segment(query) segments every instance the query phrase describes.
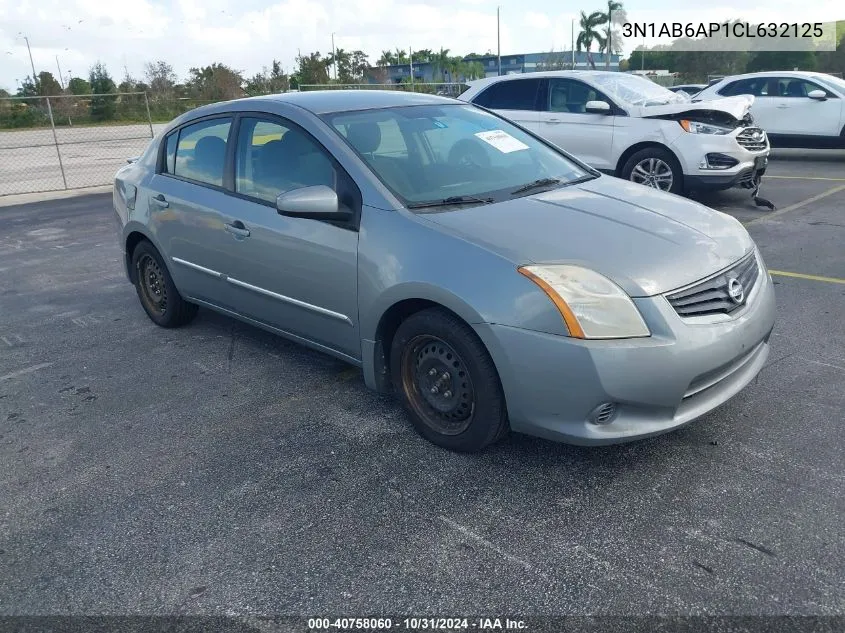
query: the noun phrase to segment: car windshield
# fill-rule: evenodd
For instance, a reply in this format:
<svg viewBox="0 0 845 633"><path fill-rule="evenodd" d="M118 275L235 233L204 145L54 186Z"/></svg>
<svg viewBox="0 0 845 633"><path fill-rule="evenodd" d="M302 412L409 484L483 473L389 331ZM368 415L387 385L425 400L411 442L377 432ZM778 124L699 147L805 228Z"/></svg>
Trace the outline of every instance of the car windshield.
<svg viewBox="0 0 845 633"><path fill-rule="evenodd" d="M669 90L648 79L634 75L622 73L608 73L595 76L593 79L602 89L626 104L637 106L644 106L663 105L671 103L682 103L688 100L683 96Z"/></svg>
<svg viewBox="0 0 845 633"><path fill-rule="evenodd" d="M823 84L825 84L841 93L845 93L845 80L832 75L817 75L812 78L816 80Z"/></svg>
<svg viewBox="0 0 845 633"><path fill-rule="evenodd" d="M597 176L588 168L582 167L542 142L499 117L471 105L446 104L398 107L326 114L324 118L352 147L384 184L407 206L423 210L427 205L481 204L530 194Z"/></svg>

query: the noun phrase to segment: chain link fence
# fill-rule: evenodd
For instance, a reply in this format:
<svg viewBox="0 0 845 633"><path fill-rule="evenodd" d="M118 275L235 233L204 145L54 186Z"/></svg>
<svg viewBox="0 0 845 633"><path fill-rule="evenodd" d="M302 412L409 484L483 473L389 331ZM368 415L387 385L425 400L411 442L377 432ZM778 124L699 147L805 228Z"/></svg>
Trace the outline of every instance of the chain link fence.
<svg viewBox="0 0 845 633"><path fill-rule="evenodd" d="M79 96L67 95L44 97L16 97L0 99L0 195L40 192L111 184L115 171L129 158L141 154L155 134L172 118L207 102L184 99L160 101L151 100L145 92Z"/></svg>

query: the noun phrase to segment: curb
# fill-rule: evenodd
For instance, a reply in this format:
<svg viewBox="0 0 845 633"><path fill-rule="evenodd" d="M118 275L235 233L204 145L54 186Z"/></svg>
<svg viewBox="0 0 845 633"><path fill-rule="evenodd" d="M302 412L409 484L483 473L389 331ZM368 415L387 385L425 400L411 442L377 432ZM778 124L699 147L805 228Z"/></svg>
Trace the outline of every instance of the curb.
<svg viewBox="0 0 845 633"><path fill-rule="evenodd" d="M63 199L72 198L87 195L111 192L113 188L113 184L75 189L44 192L15 194L0 196L0 208L4 207Z"/></svg>

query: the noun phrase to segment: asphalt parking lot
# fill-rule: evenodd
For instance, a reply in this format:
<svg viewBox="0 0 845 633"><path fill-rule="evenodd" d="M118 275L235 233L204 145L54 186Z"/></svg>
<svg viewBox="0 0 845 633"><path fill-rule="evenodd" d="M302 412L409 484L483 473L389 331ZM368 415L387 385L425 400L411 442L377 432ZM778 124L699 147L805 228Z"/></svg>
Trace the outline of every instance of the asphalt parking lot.
<svg viewBox="0 0 845 633"><path fill-rule="evenodd" d="M777 284L778 316L769 363L751 385L723 407L678 432L633 444L588 450L514 435L484 453L470 456L448 453L417 437L394 400L368 392L357 369L203 309L195 322L181 330L160 330L148 320L122 270L108 193L0 209L0 614L473 615L549 614L845 615L845 282L845 152L776 152L761 193L779 207L775 213L754 207L746 190L703 196L703 201L747 221Z"/></svg>

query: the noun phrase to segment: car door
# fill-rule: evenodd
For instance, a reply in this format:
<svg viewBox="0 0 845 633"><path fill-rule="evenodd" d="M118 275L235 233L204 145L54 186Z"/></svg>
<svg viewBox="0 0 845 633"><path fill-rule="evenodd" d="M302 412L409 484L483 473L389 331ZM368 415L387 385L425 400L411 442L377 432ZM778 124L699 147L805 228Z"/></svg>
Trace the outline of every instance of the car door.
<svg viewBox="0 0 845 633"><path fill-rule="evenodd" d="M726 97L744 95L751 95L755 97L751 109L751 113L754 119L754 123L768 133L781 133L779 129L778 112L782 103L780 99L776 88L777 82L768 76L761 76L742 79L731 82L718 91L718 97ZM776 87L772 91L769 90L772 86Z"/></svg>
<svg viewBox="0 0 845 633"><path fill-rule="evenodd" d="M239 118L234 160L234 176L231 212L238 230L230 235L225 254L227 281L235 293L237 311L245 316L355 359L360 359L357 299L357 246L361 199L356 185L319 142L301 128L286 119L249 114ZM320 184L329 186L337 192L341 205L352 212L349 221L330 221L284 216L277 211L275 201L281 192Z"/></svg>
<svg viewBox="0 0 845 633"><path fill-rule="evenodd" d="M778 95L771 117L771 133L801 136L835 137L839 135L839 123L842 105L842 100L830 91L818 84L800 77L777 77L770 82L770 91L777 90ZM827 95L824 100L809 98L809 92L821 90Z"/></svg>
<svg viewBox="0 0 845 633"><path fill-rule="evenodd" d="M165 152L149 185L149 194L144 202L147 208L149 228L168 264L169 269L177 287L184 296L216 304L227 303L226 286L221 280L222 274L220 255L230 244L231 236L225 231L233 201L225 189L225 160L233 119L230 115L207 118L187 125L170 133L164 142Z"/></svg>
<svg viewBox="0 0 845 633"><path fill-rule="evenodd" d="M597 169L614 170L616 166L612 150L615 117L612 102L603 94L584 82L575 79L554 77L548 79L548 89L543 91L546 99L539 115L539 134ZM611 113L607 114L588 113L585 108L588 101L604 101L611 105Z"/></svg>
<svg viewBox="0 0 845 633"><path fill-rule="evenodd" d="M502 116L533 132L538 133L540 91L542 83L540 78L520 78L516 79L505 79L492 84L472 99L473 103L493 110Z"/></svg>

